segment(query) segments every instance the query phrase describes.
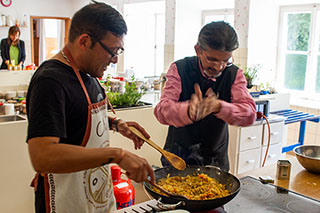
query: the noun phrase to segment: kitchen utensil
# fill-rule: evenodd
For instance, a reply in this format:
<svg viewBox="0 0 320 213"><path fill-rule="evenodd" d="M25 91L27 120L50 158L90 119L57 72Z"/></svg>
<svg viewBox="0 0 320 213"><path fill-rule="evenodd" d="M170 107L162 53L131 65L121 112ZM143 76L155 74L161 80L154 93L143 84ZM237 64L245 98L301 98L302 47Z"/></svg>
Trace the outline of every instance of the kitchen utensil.
<svg viewBox="0 0 320 213"><path fill-rule="evenodd" d="M148 183L152 185L152 186L156 188L170 197L184 200L188 200L188 198L182 195L172 193L162 188L162 187L155 183L150 182L152 181L147 180Z"/></svg>
<svg viewBox="0 0 320 213"><path fill-rule="evenodd" d="M212 166L194 166L188 165L183 171L177 170L171 167L166 167L154 170L156 183L160 178L166 178L169 173L171 177L172 176L183 176L192 175L200 173L208 174L212 178L214 178L222 184L225 184L227 189L230 191L230 195L220 198L208 200L184 200L179 198L169 197L160 194L154 191L151 186L149 182L144 182L144 186L146 190L153 198L157 199L161 198L161 202L168 204L174 204L183 201L184 203L182 206L178 207L192 212L208 211L221 206L227 203L231 200L237 195L240 190L240 182L238 178L227 172L223 171L216 167Z"/></svg>
<svg viewBox="0 0 320 213"><path fill-rule="evenodd" d="M164 150L155 143L149 139L145 138L143 134L133 126L129 126L129 129L137 136L146 142L161 153L169 162L173 167L179 170L183 170L186 168L186 164L184 160L176 155L165 150Z"/></svg>
<svg viewBox="0 0 320 213"><path fill-rule="evenodd" d="M15 113L15 111L14 104L10 103L5 103L4 106L4 114L7 115L14 115Z"/></svg>
<svg viewBox="0 0 320 213"><path fill-rule="evenodd" d="M294 151L299 162L304 168L311 172L318 173L320 173L320 146L318 145L302 145L295 148Z"/></svg>

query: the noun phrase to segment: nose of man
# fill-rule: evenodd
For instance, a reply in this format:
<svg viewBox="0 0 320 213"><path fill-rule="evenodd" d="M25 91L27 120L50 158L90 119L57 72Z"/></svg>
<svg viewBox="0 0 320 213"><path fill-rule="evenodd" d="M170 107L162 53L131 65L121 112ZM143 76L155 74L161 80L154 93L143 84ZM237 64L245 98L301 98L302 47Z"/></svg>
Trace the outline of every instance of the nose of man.
<svg viewBox="0 0 320 213"><path fill-rule="evenodd" d="M111 63L116 64L118 61L118 56L116 56L110 59L110 61Z"/></svg>
<svg viewBox="0 0 320 213"><path fill-rule="evenodd" d="M222 63L218 63L213 66L213 68L217 71L219 72L223 70L224 69L224 65Z"/></svg>

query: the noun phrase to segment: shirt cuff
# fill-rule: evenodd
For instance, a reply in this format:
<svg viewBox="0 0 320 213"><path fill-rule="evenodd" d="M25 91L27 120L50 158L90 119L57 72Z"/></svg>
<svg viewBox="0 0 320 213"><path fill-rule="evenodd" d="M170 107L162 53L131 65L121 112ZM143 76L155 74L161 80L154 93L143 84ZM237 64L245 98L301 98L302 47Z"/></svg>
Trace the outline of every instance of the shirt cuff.
<svg viewBox="0 0 320 213"><path fill-rule="evenodd" d="M231 109L232 111L232 109L228 107L228 103L224 101L220 100L220 111L217 113L215 113L215 116L219 118L222 118L227 116L228 115L228 111L229 113Z"/></svg>
<svg viewBox="0 0 320 213"><path fill-rule="evenodd" d="M193 123L193 122L189 117L188 113L189 101L185 101L187 102L182 102L181 105L179 112L179 116L181 119L182 124L183 122L183 126L188 125Z"/></svg>

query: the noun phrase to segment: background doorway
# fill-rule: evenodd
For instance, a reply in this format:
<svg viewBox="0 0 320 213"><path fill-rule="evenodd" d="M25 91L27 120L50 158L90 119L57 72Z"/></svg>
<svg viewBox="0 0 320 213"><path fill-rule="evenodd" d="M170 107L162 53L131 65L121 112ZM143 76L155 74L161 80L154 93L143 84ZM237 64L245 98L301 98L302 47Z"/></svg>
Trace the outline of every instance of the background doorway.
<svg viewBox="0 0 320 213"><path fill-rule="evenodd" d="M31 43L32 61L37 67L44 61L52 57L67 43L68 39L68 33L70 25L71 20L70 18L58 17L30 16L31 26Z"/></svg>

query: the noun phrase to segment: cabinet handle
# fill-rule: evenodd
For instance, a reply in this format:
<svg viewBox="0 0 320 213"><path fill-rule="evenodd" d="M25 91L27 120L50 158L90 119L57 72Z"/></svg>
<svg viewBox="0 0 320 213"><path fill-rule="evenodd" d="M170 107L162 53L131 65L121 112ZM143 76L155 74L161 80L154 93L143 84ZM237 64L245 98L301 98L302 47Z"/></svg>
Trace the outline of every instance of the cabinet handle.
<svg viewBox="0 0 320 213"><path fill-rule="evenodd" d="M280 133L278 132L271 132L271 135L278 135Z"/></svg>
<svg viewBox="0 0 320 213"><path fill-rule="evenodd" d="M254 163L256 161L254 160L247 160L246 162L250 164Z"/></svg>
<svg viewBox="0 0 320 213"><path fill-rule="evenodd" d="M269 154L268 157L271 158L275 158L276 156L276 154Z"/></svg>
<svg viewBox="0 0 320 213"><path fill-rule="evenodd" d="M256 136L249 136L248 139L253 140L257 138Z"/></svg>

